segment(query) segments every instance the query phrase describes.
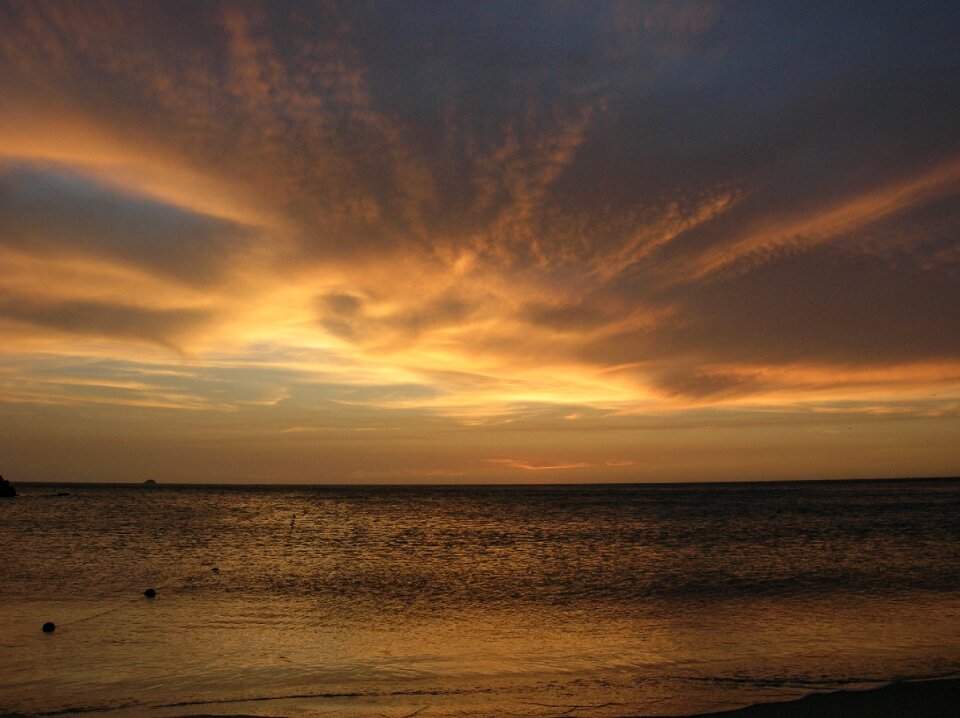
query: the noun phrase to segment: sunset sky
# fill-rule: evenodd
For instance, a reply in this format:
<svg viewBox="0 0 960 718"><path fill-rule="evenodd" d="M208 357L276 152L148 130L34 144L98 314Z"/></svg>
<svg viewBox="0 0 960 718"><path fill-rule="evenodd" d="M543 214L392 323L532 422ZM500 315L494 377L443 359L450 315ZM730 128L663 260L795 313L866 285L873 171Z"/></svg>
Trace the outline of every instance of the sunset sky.
<svg viewBox="0 0 960 718"><path fill-rule="evenodd" d="M694 2L12 2L0 1L0 473L12 480L314 482L652 481L957 475L960 468L960 9L956 2L856 3Z"/></svg>

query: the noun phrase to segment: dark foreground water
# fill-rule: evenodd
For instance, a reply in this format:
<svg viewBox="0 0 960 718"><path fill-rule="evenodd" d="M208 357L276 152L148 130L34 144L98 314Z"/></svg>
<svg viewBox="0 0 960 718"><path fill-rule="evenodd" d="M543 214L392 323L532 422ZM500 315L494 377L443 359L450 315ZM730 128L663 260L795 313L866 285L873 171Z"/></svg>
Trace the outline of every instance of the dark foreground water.
<svg viewBox="0 0 960 718"><path fill-rule="evenodd" d="M233 714L300 716L610 716L689 713L897 679L960 674L960 481L900 481L603 487L400 488L313 488L22 486L15 500L0 500L0 714L138 715ZM53 635L39 631L48 619L59 626ZM140 595L149 586L159 591L152 601Z"/></svg>

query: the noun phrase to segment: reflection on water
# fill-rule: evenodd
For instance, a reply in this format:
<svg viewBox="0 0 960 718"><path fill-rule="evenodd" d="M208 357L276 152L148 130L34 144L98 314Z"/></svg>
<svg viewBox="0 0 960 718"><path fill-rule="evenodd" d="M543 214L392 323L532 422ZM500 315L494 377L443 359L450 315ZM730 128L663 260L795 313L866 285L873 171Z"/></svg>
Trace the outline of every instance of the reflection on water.
<svg viewBox="0 0 960 718"><path fill-rule="evenodd" d="M551 716L575 706L571 714L679 713L798 694L814 689L960 671L960 482L859 482L855 483L609 487L377 488L72 487L65 498L49 487L22 486L22 498L0 504L0 545L16 547L0 557L0 707L25 713L82 708L115 709L111 715L222 712L280 715L407 715L489 715L492 711ZM46 619L59 624L51 637L38 632ZM140 594L149 585L159 590L152 602Z"/></svg>

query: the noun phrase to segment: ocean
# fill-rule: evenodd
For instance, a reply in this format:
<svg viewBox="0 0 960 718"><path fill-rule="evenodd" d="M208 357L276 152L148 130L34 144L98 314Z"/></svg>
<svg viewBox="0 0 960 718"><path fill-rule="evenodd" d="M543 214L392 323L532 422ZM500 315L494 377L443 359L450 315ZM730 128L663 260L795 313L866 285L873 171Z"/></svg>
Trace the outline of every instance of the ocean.
<svg viewBox="0 0 960 718"><path fill-rule="evenodd" d="M680 715L795 697L814 691L867 687L893 680L960 675L960 480L599 486L404 487L17 485L20 497L0 501L0 715L168 716L205 715L436 717ZM53 634L40 631L47 620L58 626Z"/></svg>

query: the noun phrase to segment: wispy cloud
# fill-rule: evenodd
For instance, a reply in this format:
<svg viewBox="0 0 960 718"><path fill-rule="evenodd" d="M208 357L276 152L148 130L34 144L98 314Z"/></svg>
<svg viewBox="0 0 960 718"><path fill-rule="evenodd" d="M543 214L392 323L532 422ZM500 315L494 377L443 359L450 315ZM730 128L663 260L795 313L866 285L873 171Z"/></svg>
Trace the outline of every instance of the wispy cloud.
<svg viewBox="0 0 960 718"><path fill-rule="evenodd" d="M960 160L952 159L944 164L905 181L899 180L887 186L865 192L837 203L832 203L806 216L798 217L771 217L766 220L766 226L751 230L743 237L734 236L731 240L710 248L698 256L689 268L680 269L679 275L684 281L700 279L734 265L734 271L749 271L783 253L808 251L820 244L834 240L843 241L873 224L900 212L955 197L960 193Z"/></svg>
<svg viewBox="0 0 960 718"><path fill-rule="evenodd" d="M352 444L390 442L400 469L355 451L336 470L383 476L423 461L425 472L586 470L603 477L665 467L628 449L638 416L669 417L685 428L689 412L729 412L730 427L746 427L742 413L780 408L802 423L812 407L851 405L861 421L951 419L960 388L960 161L956 34L960 13L920 3L907 27L884 9L823 8L789 17L780 6L691 2L487 3L457 5L443 12L385 4L322 3L7 2L0 9L0 363L9 369L0 400L56 419L82 406L118 417L190 409L158 432L219 434L229 414L229 435L258 432L299 448L348 436ZM483 457L550 457L556 432L571 440L570 461ZM844 29L844 42L821 30L826 26ZM428 435L442 443L433 461Z"/></svg>
<svg viewBox="0 0 960 718"><path fill-rule="evenodd" d="M594 465L584 462L560 463L535 463L518 459L485 459L485 463L498 464L512 468L521 469L527 471L549 471L591 468Z"/></svg>

